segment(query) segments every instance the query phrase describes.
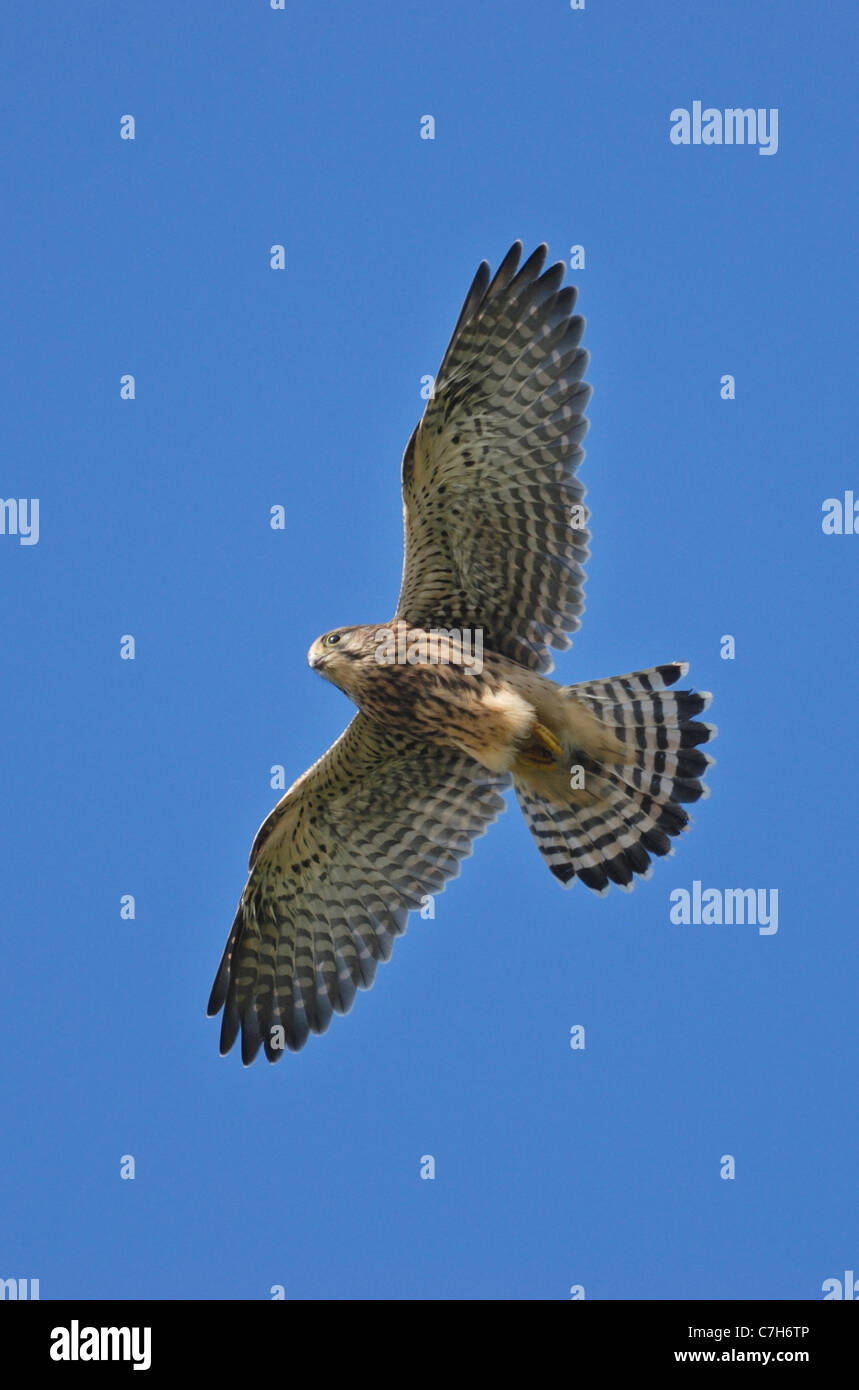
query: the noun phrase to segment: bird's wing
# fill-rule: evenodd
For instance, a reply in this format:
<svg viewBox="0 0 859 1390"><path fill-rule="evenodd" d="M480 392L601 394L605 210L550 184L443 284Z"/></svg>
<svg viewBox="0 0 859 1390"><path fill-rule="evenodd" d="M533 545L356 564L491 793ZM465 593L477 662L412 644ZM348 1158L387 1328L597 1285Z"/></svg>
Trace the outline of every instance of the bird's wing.
<svg viewBox="0 0 859 1390"><path fill-rule="evenodd" d="M459 861L470 854L472 843L505 807L499 791L510 783L507 774L493 774L462 753L419 742L386 729L359 713L332 747L290 789L260 828L251 851L250 872L208 1002L210 1016L224 1007L220 1042L222 1055L230 1049L241 1027L243 1062L252 1062L262 1044L270 1061L278 1060L284 1046L297 1051L311 1032L324 1032L334 1012L347 1013L359 988L370 988L379 961L389 960L395 938L405 931L408 913L459 871Z"/></svg>
<svg viewBox="0 0 859 1390"><path fill-rule="evenodd" d="M553 669L549 648L567 649L583 608L583 564L589 555L583 488L574 475L584 455L581 441L588 427L584 414L591 390L582 380L589 358L580 345L585 320L572 314L577 290L561 286L565 265L560 261L541 274L548 250L542 245L517 272L522 246L516 242L491 280L489 264L482 262L468 294L421 421L410 441L403 459L405 558L397 617L422 628L482 627L484 645L542 673Z"/></svg>

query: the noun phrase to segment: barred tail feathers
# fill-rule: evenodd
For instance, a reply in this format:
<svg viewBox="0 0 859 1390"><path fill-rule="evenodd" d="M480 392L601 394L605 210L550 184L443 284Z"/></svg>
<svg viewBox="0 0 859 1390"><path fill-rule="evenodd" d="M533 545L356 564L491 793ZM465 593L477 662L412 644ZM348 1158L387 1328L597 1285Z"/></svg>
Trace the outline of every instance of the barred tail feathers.
<svg viewBox="0 0 859 1390"><path fill-rule="evenodd" d="M716 726L695 720L712 700L707 692L667 691L689 669L686 663L674 663L611 678L562 688L575 706L571 727L581 722L582 708L602 726L603 734L596 747L589 737L587 750L573 746L564 760L552 769L516 770L515 784L520 806L540 850L553 874L567 886L576 876L597 893L605 895L611 882L630 891L636 876L650 877L652 859L672 852L671 839L686 829L691 820L683 805L710 795L701 779L714 760L700 748L716 735Z"/></svg>

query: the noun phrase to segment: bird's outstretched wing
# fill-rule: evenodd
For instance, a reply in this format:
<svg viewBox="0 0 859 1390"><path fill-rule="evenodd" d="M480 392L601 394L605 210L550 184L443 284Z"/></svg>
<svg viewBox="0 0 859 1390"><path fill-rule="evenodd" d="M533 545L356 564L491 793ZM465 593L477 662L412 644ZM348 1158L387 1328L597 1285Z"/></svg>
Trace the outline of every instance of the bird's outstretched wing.
<svg viewBox="0 0 859 1390"><path fill-rule="evenodd" d="M290 789L262 825L251 850L250 873L209 999L209 1015L223 1008L221 1054L230 1050L241 1027L243 1061L250 1064L262 1044L270 1061L278 1060L284 1047L298 1051L311 1032L324 1033L334 1012L347 1013L359 988L370 988L379 962L389 960L395 937L404 933L408 914L459 872L459 861L470 854L472 844L506 805L498 792L510 783L506 774L493 774L462 753L423 743L386 729L359 713L334 745Z"/></svg>
<svg viewBox="0 0 859 1390"><path fill-rule="evenodd" d="M588 426L584 414L591 390L582 380L589 358L580 345L585 320L572 314L577 291L561 287L565 267L561 261L542 273L548 249L541 245L517 272L522 246L516 242L491 280L489 264L482 262L468 294L421 421L408 444L403 462L405 557L397 617L426 628L481 627L485 646L542 673L553 669L549 648L567 649L583 608L584 563L588 555L584 490L574 475L585 453L580 444Z"/></svg>

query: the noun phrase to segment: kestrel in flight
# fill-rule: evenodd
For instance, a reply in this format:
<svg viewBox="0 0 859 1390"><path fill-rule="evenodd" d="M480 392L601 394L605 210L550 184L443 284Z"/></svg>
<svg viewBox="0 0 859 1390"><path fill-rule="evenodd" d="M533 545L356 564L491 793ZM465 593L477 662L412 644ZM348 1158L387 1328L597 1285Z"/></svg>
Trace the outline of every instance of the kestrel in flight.
<svg viewBox="0 0 859 1390"><path fill-rule="evenodd" d="M582 381L588 362L574 287L562 287L564 263L543 270L548 248L540 246L519 269L521 243L515 243L492 278L486 261L477 270L421 420L405 449L402 470L406 554L396 615L385 624L335 628L312 643L308 663L352 698L359 711L340 738L287 792L262 825L251 848L249 873L210 996L208 1014L223 1010L219 1049L226 1054L241 1030L242 1060L249 1065L262 1045L270 1062L326 1030L334 1013L346 1013L406 928L408 913L441 889L505 805L501 793L512 784L539 851L565 886L577 878L600 895L650 875L650 857L665 855L690 820L682 805L706 795L701 779L712 759L700 749L716 730L694 718L711 700L707 694L668 690L688 669L680 662L568 687L550 681L551 648L567 650L579 625L589 537L583 487L577 479L591 389Z"/></svg>

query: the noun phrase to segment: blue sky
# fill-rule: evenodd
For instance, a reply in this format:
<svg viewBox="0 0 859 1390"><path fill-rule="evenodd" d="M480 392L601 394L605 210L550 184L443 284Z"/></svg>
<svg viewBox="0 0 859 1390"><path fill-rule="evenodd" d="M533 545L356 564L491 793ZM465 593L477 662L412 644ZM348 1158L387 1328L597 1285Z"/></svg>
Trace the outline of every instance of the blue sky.
<svg viewBox="0 0 859 1390"><path fill-rule="evenodd" d="M857 19L850 7L730 0L718 6L440 0L431 6L165 3L128 8L98 2L6 13L4 269L7 281L3 497L40 499L38 544L2 534L4 936L0 1277L39 1278L41 1297L268 1298L277 1284L292 1298L566 1298L575 1284L591 1299L820 1298L822 1281L856 1267L855 954L856 536L823 534L822 502L855 487L855 147L851 113ZM514 802L436 904L435 921L416 919L351 1015L275 1067L218 1058L218 1026L204 1012L257 827L276 801L269 768L299 775L346 725L352 707L305 666L309 642L334 625L388 618L402 567L399 461L479 260L496 263L516 237L563 257L584 245L578 283L594 390L584 467L593 534L584 625L555 671L567 683L683 657L695 687L713 690L717 764L691 833L632 895L563 891L544 867ZM779 110L779 148L672 145L668 115L695 102ZM669 894L694 883L779 891L779 931L671 923ZM136 399L120 400L122 374L135 375ZM120 637L131 633L137 659L120 661ZM121 895L135 895L135 920L120 919ZM435 1156L435 1181L418 1177L423 1154ZM285 246L285 271L268 266L273 244ZM424 114L436 118L435 140L418 138ZM285 530L268 526L274 504L286 506ZM119 139L123 115L135 116L135 140ZM568 1046L573 1025L586 1028L584 1051ZM134 1181L120 1179L121 1156L135 1157ZM723 375L735 376L736 399L720 399Z"/></svg>

